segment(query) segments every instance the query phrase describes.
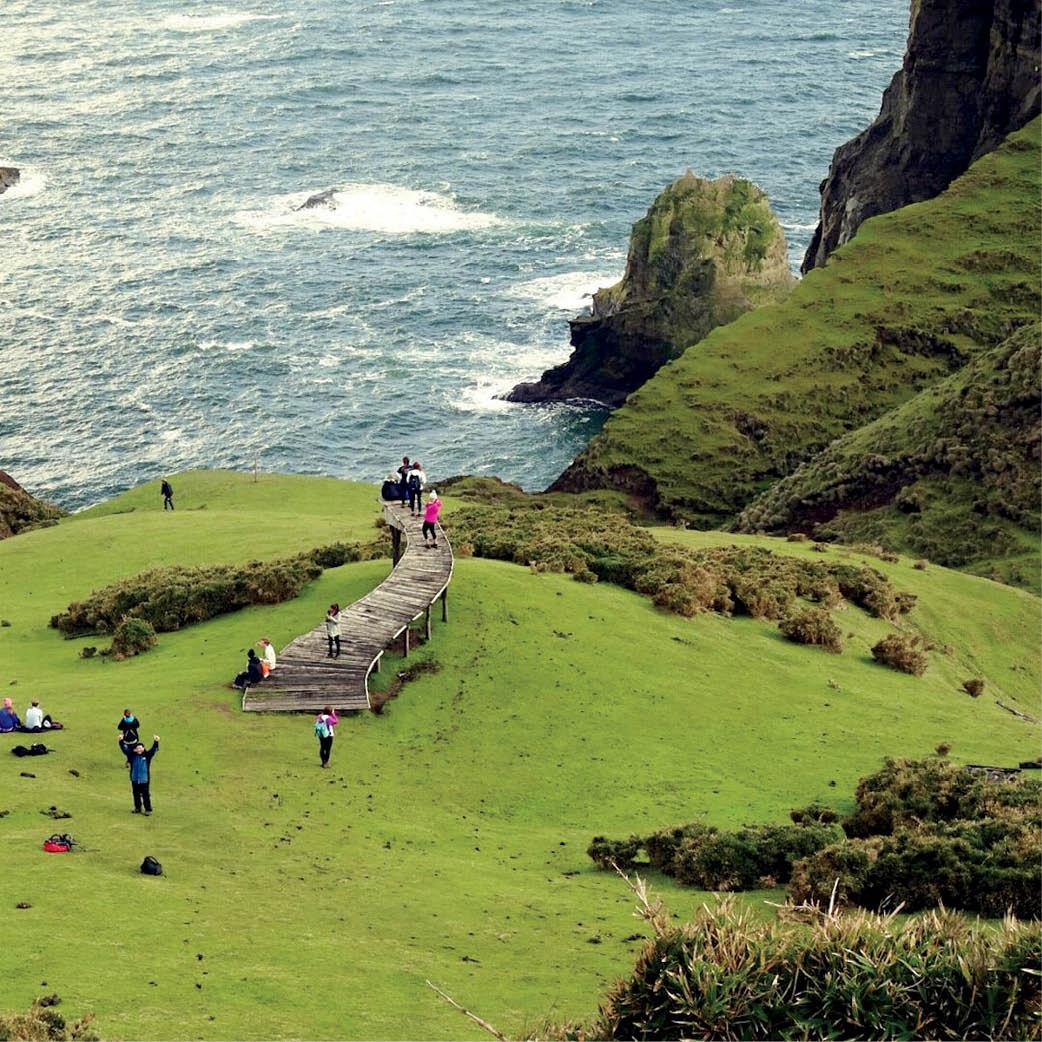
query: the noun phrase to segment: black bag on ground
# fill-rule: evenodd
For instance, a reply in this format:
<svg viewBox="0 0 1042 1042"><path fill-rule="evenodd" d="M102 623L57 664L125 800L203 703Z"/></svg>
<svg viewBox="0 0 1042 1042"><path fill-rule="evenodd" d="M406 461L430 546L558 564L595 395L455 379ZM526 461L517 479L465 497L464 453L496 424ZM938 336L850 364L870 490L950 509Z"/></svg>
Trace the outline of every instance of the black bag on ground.
<svg viewBox="0 0 1042 1042"><path fill-rule="evenodd" d="M146 856L143 861L140 867L141 873L149 875L158 876L162 875L162 866L156 859L151 856Z"/></svg>
<svg viewBox="0 0 1042 1042"><path fill-rule="evenodd" d="M23 745L18 744L11 748L11 753L19 757L30 755L30 750Z"/></svg>
<svg viewBox="0 0 1042 1042"><path fill-rule="evenodd" d="M43 743L33 743L28 750L28 754L33 756L44 755L49 752L48 748Z"/></svg>

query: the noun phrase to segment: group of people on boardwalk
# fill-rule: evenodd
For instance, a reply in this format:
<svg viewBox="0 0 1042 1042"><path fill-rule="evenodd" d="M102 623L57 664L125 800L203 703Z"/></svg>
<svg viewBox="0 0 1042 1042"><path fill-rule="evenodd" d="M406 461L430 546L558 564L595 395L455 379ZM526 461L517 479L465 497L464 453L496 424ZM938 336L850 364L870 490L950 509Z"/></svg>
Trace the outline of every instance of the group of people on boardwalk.
<svg viewBox="0 0 1042 1042"><path fill-rule="evenodd" d="M381 493L383 500L387 502L400 502L403 507L408 506L412 516L423 516L422 534L426 548L437 548L437 526L441 509L441 501L436 490L431 489L424 505L423 498L427 483L427 476L420 461L410 461L409 457L403 457L401 466L387 476L383 483Z"/></svg>

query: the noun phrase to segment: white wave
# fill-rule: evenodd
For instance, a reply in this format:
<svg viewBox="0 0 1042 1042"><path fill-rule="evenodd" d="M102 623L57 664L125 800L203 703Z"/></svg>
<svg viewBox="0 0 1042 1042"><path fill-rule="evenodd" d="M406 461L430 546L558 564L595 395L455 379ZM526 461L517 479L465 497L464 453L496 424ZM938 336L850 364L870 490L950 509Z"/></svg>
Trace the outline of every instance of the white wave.
<svg viewBox="0 0 1042 1042"><path fill-rule="evenodd" d="M159 434L159 441L169 443L180 441L185 439L185 433L183 429L179 428L175 428L170 430L164 431Z"/></svg>
<svg viewBox="0 0 1042 1042"><path fill-rule="evenodd" d="M45 175L37 171L20 168L20 179L16 185L10 187L0 194L0 203L13 200L33 197L43 191L48 183ZM1 163L0 165L10 165Z"/></svg>
<svg viewBox="0 0 1042 1042"><path fill-rule="evenodd" d="M360 184L349 184L333 194L334 208L322 206L309 209L298 209L312 193L296 193L275 199L270 209L263 211L242 211L235 215L238 222L254 229L263 231L287 227L318 230L331 229L377 232L387 234L445 234L462 231L481 230L501 225L506 222L495 214L461 209L451 195L428 191L408 189L388 184Z"/></svg>
<svg viewBox="0 0 1042 1042"><path fill-rule="evenodd" d="M785 231L811 231L815 230L817 226L817 222L808 223L792 222L781 222L782 226Z"/></svg>
<svg viewBox="0 0 1042 1042"><path fill-rule="evenodd" d="M224 13L205 15L170 15L161 23L164 28L182 32L212 31L236 27L254 21L265 21L278 19L280 15L266 15L246 13Z"/></svg>
<svg viewBox="0 0 1042 1042"><path fill-rule="evenodd" d="M200 341L198 345L199 349L205 351L226 351L230 353L236 353L250 350L254 347L256 342L252 340L238 341L210 341Z"/></svg>
<svg viewBox="0 0 1042 1042"><path fill-rule="evenodd" d="M619 275L584 271L579 271L537 278L517 285L508 290L509 296L535 301L547 308L573 313L590 306L593 294L599 289L612 285L618 281Z"/></svg>
<svg viewBox="0 0 1042 1042"><path fill-rule="evenodd" d="M870 50L860 50L848 52L847 57L854 60L861 60L876 57L878 56L878 52Z"/></svg>

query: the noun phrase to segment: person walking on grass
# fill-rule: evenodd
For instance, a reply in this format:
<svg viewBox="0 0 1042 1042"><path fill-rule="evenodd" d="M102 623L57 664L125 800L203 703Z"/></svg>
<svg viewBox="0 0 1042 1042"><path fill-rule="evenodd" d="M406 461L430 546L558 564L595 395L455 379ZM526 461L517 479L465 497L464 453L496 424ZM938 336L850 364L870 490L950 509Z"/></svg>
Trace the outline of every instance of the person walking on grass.
<svg viewBox="0 0 1042 1042"><path fill-rule="evenodd" d="M164 511L168 510L174 510L173 495L173 490L171 485L168 480L164 479L161 484L161 493L163 497L163 507Z"/></svg>
<svg viewBox="0 0 1042 1042"><path fill-rule="evenodd" d="M133 813L142 813L142 807L145 815L150 817L152 809L150 795L150 764L158 749L160 740L158 735L153 735L153 746L146 751L145 746L139 742L133 747L130 763L130 776L134 805Z"/></svg>
<svg viewBox="0 0 1042 1042"><path fill-rule="evenodd" d="M340 657L341 631L341 616L339 604L335 603L329 607L325 619L325 624L328 646L327 657L336 658Z"/></svg>
<svg viewBox="0 0 1042 1042"><path fill-rule="evenodd" d="M410 510L413 516L418 516L422 509L422 492L427 479L420 462L416 461L412 465L408 477L408 493Z"/></svg>
<svg viewBox="0 0 1042 1042"><path fill-rule="evenodd" d="M442 504L436 490L432 490L424 511L424 519L422 527L422 534L426 548L437 548L437 525Z"/></svg>
<svg viewBox="0 0 1042 1042"><path fill-rule="evenodd" d="M319 742L320 764L322 768L328 768L338 718L332 707L326 706L316 718L314 726L314 730Z"/></svg>

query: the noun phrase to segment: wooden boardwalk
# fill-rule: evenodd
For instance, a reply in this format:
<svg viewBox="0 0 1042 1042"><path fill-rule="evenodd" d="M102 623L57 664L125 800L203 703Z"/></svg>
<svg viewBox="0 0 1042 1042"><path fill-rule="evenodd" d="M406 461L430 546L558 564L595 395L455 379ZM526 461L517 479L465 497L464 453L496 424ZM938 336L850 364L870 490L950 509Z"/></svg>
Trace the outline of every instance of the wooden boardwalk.
<svg viewBox="0 0 1042 1042"><path fill-rule="evenodd" d="M439 524L437 531L438 549L426 549L421 534L422 519L396 504L384 504L384 512L392 538L396 563L389 577L371 592L341 612L341 655L335 659L328 658L324 620L309 632L293 640L279 655L278 666L261 684L246 689L241 705L244 711L318 712L327 704L340 711L370 708L368 681L371 671L378 670L382 654L398 640L405 655L409 652L410 623L424 617L426 633L430 637L432 608L440 597L443 621L447 620L447 588L454 572L451 546Z"/></svg>

